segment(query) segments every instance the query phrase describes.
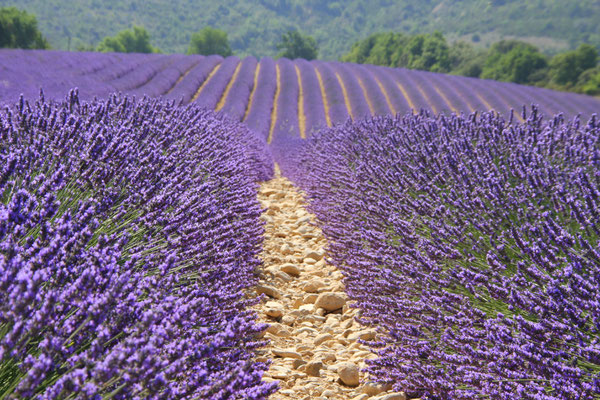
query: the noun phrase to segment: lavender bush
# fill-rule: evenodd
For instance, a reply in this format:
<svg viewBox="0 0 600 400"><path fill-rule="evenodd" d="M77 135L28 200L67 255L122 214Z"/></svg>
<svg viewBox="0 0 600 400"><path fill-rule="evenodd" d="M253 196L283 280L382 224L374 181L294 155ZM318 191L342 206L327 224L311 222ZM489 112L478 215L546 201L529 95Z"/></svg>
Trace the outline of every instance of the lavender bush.
<svg viewBox="0 0 600 400"><path fill-rule="evenodd" d="M262 144L245 127L209 111L152 100L135 101L114 95L103 101L81 102L73 91L63 103L50 103L41 98L33 104L23 101L0 112L0 398L13 399L110 399L264 399L275 390L272 384L260 382L267 365L254 361L254 349L262 344L255 336L263 327L257 324L243 291L255 282L254 274L263 231L259 218L261 210L256 198L256 180L270 178L272 163Z"/></svg>
<svg viewBox="0 0 600 400"><path fill-rule="evenodd" d="M577 119L566 121L559 115L545 123L535 107L524 123L503 119L496 114L431 118L426 112L394 118L380 117L323 131L308 140L296 157L297 164L284 163L285 170L305 191L331 245L329 253L333 263L344 271L346 288L362 311L361 322L379 327L382 340L368 342L380 356L367 367L370 374L380 381L393 383L394 389L429 399L600 399L600 122L593 116L586 125Z"/></svg>

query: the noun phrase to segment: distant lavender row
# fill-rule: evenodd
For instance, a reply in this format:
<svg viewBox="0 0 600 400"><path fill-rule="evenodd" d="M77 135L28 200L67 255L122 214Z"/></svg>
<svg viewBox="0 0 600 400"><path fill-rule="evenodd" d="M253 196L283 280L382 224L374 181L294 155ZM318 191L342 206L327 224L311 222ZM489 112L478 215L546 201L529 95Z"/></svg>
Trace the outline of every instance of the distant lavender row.
<svg viewBox="0 0 600 400"><path fill-rule="evenodd" d="M342 90L330 63L318 61L314 61L313 64L316 70L320 74L325 93L325 95L329 110L329 114L332 124L335 125L345 122L350 118Z"/></svg>
<svg viewBox="0 0 600 400"><path fill-rule="evenodd" d="M347 64L343 63L332 63L333 69L346 91L351 109L351 114L354 120L361 120L370 115L371 113L367 101L358 81L354 75L354 71L349 68Z"/></svg>
<svg viewBox="0 0 600 400"><path fill-rule="evenodd" d="M275 94L277 89L276 78L276 66L274 61L270 58L262 58L259 64L259 73L257 83L257 89L253 90L253 95L249 99L248 112L243 122L251 129L259 134L266 140L268 138L271 120L271 113L273 106Z"/></svg>
<svg viewBox="0 0 600 400"><path fill-rule="evenodd" d="M298 114L299 88L297 76L293 62L285 58L281 58L276 62L280 72L280 94L277 99L277 109L276 118L274 122L274 131L278 134L273 140L284 140L290 138L300 138Z"/></svg>
<svg viewBox="0 0 600 400"><path fill-rule="evenodd" d="M300 59L295 61L295 65L298 67L303 87L303 103L305 116L306 132L306 136L310 136L314 133L327 126L327 122L321 90L316 72L312 65L308 61Z"/></svg>
<svg viewBox="0 0 600 400"><path fill-rule="evenodd" d="M275 390L274 384L260 382L267 365L255 361L254 349L263 344L255 338L264 327L255 323L255 315L246 308L254 303L243 294L256 280L254 273L263 233L255 181L271 178L274 167L263 143L242 125L194 106L180 107L155 100L137 101L118 96L85 104L72 92L65 103L53 104L41 100L31 105L23 101L0 113L0 311L0 398L77 399L264 399Z"/></svg>
<svg viewBox="0 0 600 400"><path fill-rule="evenodd" d="M388 106L386 98L379 86L371 69L361 65L357 65L354 69L354 75L359 81L363 85L369 99L370 105L373 109L373 114L378 115L391 115L395 114L393 109Z"/></svg>
<svg viewBox="0 0 600 400"><path fill-rule="evenodd" d="M232 85L229 94L221 111L236 121L242 121L246 113L250 99L249 100L254 84L254 79L256 70L258 63L254 57L246 57L242 62L238 76L236 80Z"/></svg>
<svg viewBox="0 0 600 400"><path fill-rule="evenodd" d="M201 62L191 69L188 73L181 76L180 81L163 96L165 99L174 100L187 104L191 102L209 75L224 59L220 56L213 55L203 58Z"/></svg>
<svg viewBox="0 0 600 400"><path fill-rule="evenodd" d="M309 138L293 160L282 160L282 167L304 190L330 244L329 253L333 263L344 271L347 291L362 310L361 322L379 327L381 340L370 343L380 358L368 362L370 375L414 396L429 399L529 399L552 400L600 398L600 136L600 123L595 117L585 124L556 117L544 123L535 108L525 123L507 122L495 114L484 114L479 117L430 117L426 114L393 118L381 117L328 130Z"/></svg>
<svg viewBox="0 0 600 400"><path fill-rule="evenodd" d="M240 62L239 58L235 56L231 56L224 59L210 80L206 81L206 83L203 87L197 99L193 100L196 105L210 109L215 109L224 92L227 85L231 79L236 68Z"/></svg>
<svg viewBox="0 0 600 400"><path fill-rule="evenodd" d="M203 57L199 56L191 57L182 55L169 61L173 62L166 68L160 69L155 73L156 70L154 70L144 78L145 83L140 84L134 89L128 91L128 95L134 95L137 97L149 96L154 98L166 95L178 82L181 77L201 62ZM163 73L160 72L164 69Z"/></svg>

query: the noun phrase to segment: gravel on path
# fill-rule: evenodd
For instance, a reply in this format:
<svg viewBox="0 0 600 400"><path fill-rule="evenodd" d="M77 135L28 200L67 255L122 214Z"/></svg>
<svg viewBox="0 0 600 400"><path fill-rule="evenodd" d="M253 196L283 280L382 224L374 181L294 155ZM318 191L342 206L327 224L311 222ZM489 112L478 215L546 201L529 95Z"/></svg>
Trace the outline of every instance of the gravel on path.
<svg viewBox="0 0 600 400"><path fill-rule="evenodd" d="M262 350L261 361L272 360L271 367L264 377L264 381L279 381L280 390L269 399L326 400L348 399L357 400L406 400L404 393L390 391L390 387L372 382L361 371L365 366L365 360L376 357L361 340L372 340L377 338L377 329L361 325L354 319L359 313L358 308L352 308L344 289L342 273L326 261L326 240L321 231L314 223L316 218L305 210L303 197L290 181L280 175L276 167L276 177L262 184L258 194L260 202L266 209L261 218L266 222L264 248L261 257L263 264L259 273L261 279L255 290L257 295L264 295L264 300L255 307L261 320L270 325L263 334L270 344Z"/></svg>

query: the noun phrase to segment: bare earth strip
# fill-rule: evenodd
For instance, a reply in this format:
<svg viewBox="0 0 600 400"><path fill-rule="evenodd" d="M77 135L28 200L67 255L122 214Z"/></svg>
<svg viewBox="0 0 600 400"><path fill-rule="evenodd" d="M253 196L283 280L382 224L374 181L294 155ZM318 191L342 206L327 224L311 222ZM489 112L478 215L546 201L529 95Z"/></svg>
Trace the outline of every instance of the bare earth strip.
<svg viewBox="0 0 600 400"><path fill-rule="evenodd" d="M258 195L263 207L267 208L262 217L266 223L266 228L260 284L256 288L257 294L265 294L265 298L256 308L262 321L271 324L264 334L270 343L263 351L262 360L272 359L272 364L265 376L264 381L279 380L280 390L269 398L273 400L288 399L303 400L313 399L394 400L406 400L404 393L390 392L388 387L372 383L360 370L365 366L365 359L376 357L359 340L373 340L376 336L376 330L359 324L354 317L359 313L358 309L349 307L342 280L342 273L326 262L326 241L320 229L314 225L315 217L304 209L303 197L289 180L280 176L278 169L275 178L262 184Z"/></svg>

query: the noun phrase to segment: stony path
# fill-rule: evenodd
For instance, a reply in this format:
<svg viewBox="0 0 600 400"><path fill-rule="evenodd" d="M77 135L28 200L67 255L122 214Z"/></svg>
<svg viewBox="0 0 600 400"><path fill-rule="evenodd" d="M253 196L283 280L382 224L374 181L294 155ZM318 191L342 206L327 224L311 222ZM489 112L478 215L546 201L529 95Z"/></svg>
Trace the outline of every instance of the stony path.
<svg viewBox="0 0 600 400"><path fill-rule="evenodd" d="M364 360L374 356L358 339L372 340L376 334L374 329L359 325L354 318L358 310L349 306L342 281L342 273L325 261L325 251L326 241L320 229L313 225L314 217L304 209L302 197L289 180L282 178L277 170L276 178L262 184L259 193L259 200L267 210L262 217L266 222L266 228L260 284L256 288L257 293L266 295L264 301L256 307L262 320L270 325L264 334L271 344L263 350L262 360L271 359L272 364L264 379L280 381L280 389L270 400L290 399L307 400L311 399L396 400L406 399L403 393L392 393L380 385L370 383L360 370L365 366Z"/></svg>

